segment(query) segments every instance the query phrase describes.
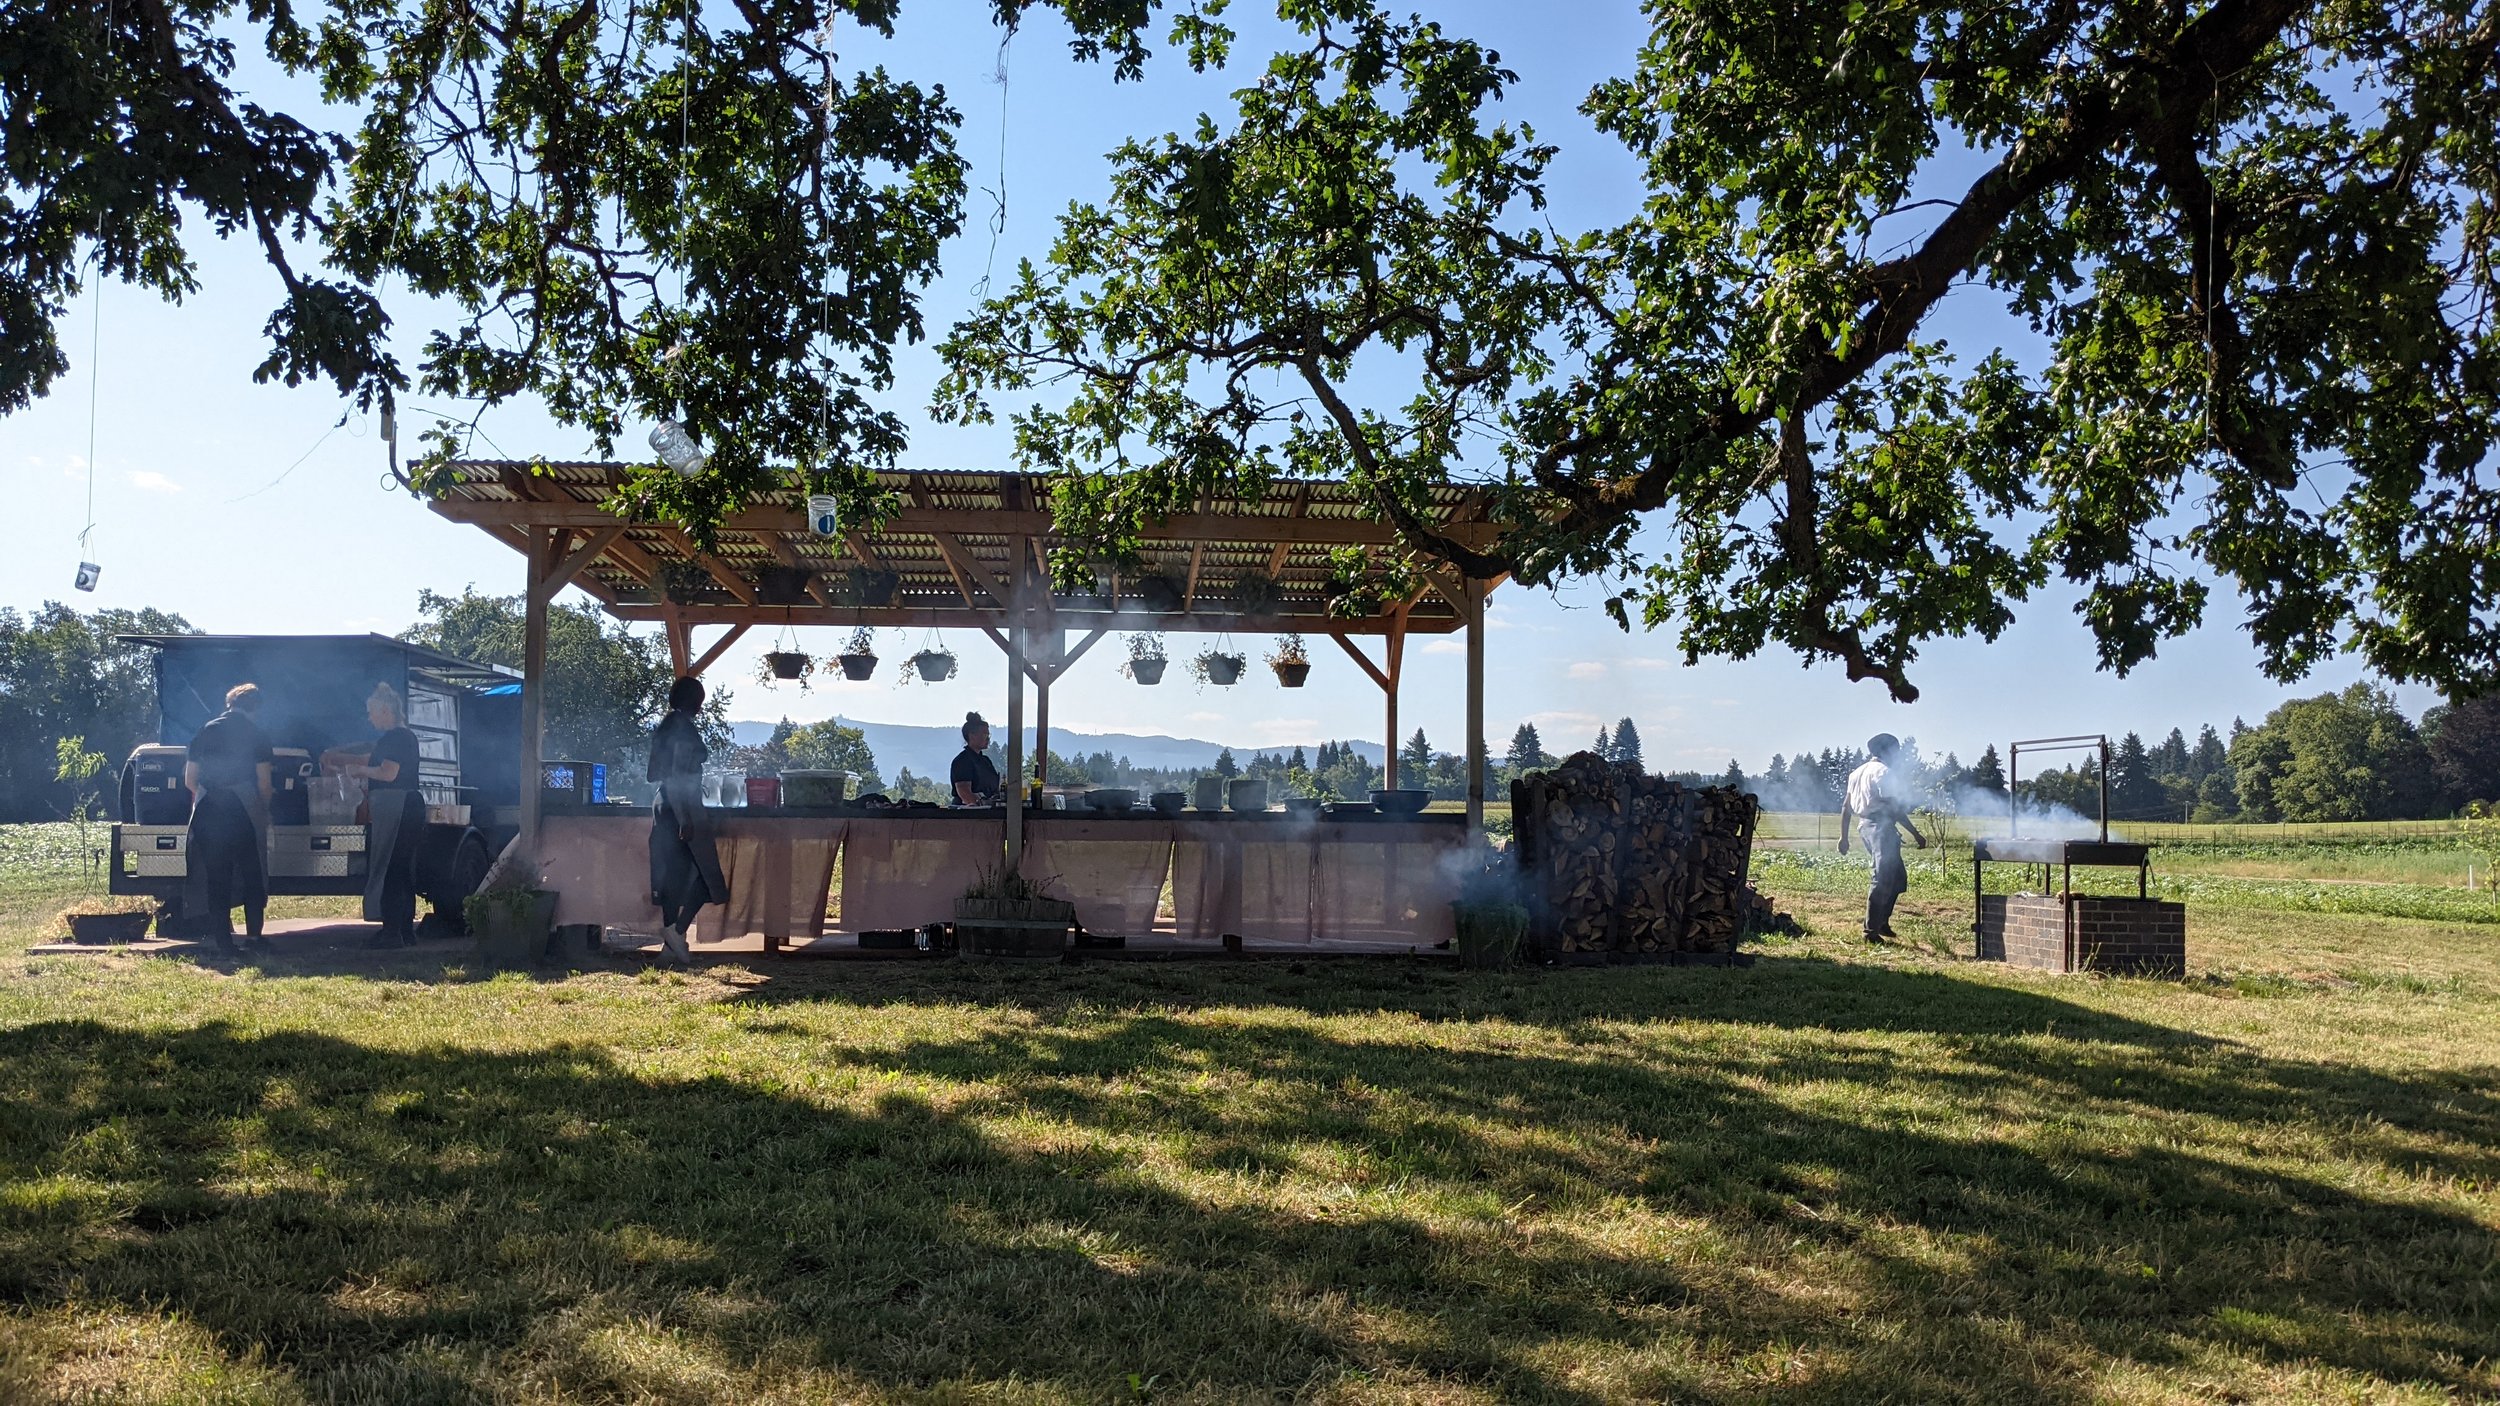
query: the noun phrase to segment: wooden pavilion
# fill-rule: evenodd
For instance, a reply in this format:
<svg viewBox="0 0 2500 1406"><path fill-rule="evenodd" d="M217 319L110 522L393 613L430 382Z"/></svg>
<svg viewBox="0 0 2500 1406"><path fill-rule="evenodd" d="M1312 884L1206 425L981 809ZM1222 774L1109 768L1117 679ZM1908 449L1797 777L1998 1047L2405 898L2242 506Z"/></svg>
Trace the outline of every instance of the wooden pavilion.
<svg viewBox="0 0 2500 1406"><path fill-rule="evenodd" d="M679 671L699 676L752 628L790 626L979 629L1007 655L1010 678L1034 685L1036 750L1046 758L1052 684L1112 630L1210 634L1295 632L1334 640L1383 692L1387 785L1397 786L1399 688L1408 636L1464 632L1469 834L1481 833L1485 762L1483 695L1485 600L1498 582L1468 579L1441 563L1423 564L1417 591L1353 619L1331 613L1329 552L1348 546L1396 549L1397 537L1340 481L1280 481L1265 496L1211 495L1144 534L1141 561L1104 577L1099 591L1072 598L1049 589L1048 554L1058 540L1044 476L985 471L909 470L882 475L904 507L877 528L814 532L795 488L730 515L709 552L676 526L623 520L605 506L622 480L617 464L468 461L453 464L460 481L431 507L444 518L477 526L522 552L528 568L522 775L536 775L542 742L546 607L565 586L580 586L618 620L660 623ZM1493 532L1482 491L1455 485L1438 490L1431 509L1452 538L1482 542ZM1008 777L1023 777L1024 687L1011 686L1007 703ZM1008 786L1007 846L1011 865L1020 857L1023 787ZM535 840L541 805L537 787L523 786L523 834Z"/></svg>

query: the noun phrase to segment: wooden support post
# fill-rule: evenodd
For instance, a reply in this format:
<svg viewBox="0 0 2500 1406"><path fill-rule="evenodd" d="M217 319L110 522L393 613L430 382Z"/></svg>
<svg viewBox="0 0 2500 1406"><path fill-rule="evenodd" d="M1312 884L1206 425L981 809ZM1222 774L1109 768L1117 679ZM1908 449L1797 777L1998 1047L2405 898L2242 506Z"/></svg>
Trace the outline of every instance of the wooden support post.
<svg viewBox="0 0 2500 1406"><path fill-rule="evenodd" d="M1384 763L1384 789L1394 790L1400 787L1398 767L1399 735L1399 692L1408 607L1402 604L1392 609L1389 631L1385 637L1385 675L1383 686L1385 696L1386 752Z"/></svg>
<svg viewBox="0 0 2500 1406"><path fill-rule="evenodd" d="M1036 675L1035 777L1047 783L1048 775L1051 691L1063 662L1064 639L1061 630L1054 625L1045 630L1043 640L1043 658L1039 660Z"/></svg>
<svg viewBox="0 0 2500 1406"><path fill-rule="evenodd" d="M1483 840L1487 757L1484 710L1485 619L1486 584L1470 578L1465 583L1465 688L1467 789L1466 794L1466 822L1470 844Z"/></svg>
<svg viewBox="0 0 2500 1406"><path fill-rule="evenodd" d="M1008 664L1007 769L1003 781L1006 793L1006 864L1009 875L1020 874L1023 855L1024 800L1026 793L1023 756L1023 703L1024 699L1027 587L1030 572L1026 539L1018 538L1012 543L1008 638Z"/></svg>
<svg viewBox="0 0 2500 1406"><path fill-rule="evenodd" d="M692 667L691 625L671 613L663 621L663 629L671 655L674 674L681 676L689 674Z"/></svg>
<svg viewBox="0 0 2500 1406"><path fill-rule="evenodd" d="M531 528L525 529L526 553L524 652L519 770L520 843L534 877L542 811L543 789L541 782L546 692L545 670L548 641L548 607L555 590L549 588L571 534L563 529Z"/></svg>

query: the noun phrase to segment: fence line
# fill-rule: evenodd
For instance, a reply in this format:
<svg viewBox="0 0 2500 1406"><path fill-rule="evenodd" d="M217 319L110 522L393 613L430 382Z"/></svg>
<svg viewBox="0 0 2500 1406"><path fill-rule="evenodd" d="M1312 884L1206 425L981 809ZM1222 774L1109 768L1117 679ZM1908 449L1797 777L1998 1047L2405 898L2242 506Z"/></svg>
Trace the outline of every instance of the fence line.
<svg viewBox="0 0 2500 1406"><path fill-rule="evenodd" d="M2318 840L2360 842L2413 838L2463 838L2473 833L2476 822L2458 819L2336 822L2211 823L2112 821L2112 837L2148 843L2199 844L2267 844ZM1765 811L1757 832L1756 845L1779 850L1835 845L1840 837L1837 812ZM1965 842L1974 835L2004 835L2007 822L2004 816L1941 816L1943 835L1929 838Z"/></svg>

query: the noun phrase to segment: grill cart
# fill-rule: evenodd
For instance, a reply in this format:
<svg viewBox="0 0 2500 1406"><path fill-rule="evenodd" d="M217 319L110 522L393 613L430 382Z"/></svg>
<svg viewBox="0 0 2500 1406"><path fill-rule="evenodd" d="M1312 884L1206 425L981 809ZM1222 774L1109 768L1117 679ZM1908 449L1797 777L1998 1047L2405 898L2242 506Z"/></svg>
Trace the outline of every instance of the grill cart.
<svg viewBox="0 0 2500 1406"><path fill-rule="evenodd" d="M377 635L349 636L126 636L153 649L160 721L158 744L139 747L124 765L112 842L111 893L153 897L178 920L187 868L189 798L182 781L186 742L221 709L226 690L245 681L260 685L264 702L258 719L275 752L267 871L272 895L355 895L366 886L368 826L316 804L318 760L325 751L370 741L364 703L379 683L398 692L420 751L419 782L429 817L415 859L416 886L434 911L429 923L463 932L462 900L482 882L492 858L517 830L520 682L515 673Z"/></svg>

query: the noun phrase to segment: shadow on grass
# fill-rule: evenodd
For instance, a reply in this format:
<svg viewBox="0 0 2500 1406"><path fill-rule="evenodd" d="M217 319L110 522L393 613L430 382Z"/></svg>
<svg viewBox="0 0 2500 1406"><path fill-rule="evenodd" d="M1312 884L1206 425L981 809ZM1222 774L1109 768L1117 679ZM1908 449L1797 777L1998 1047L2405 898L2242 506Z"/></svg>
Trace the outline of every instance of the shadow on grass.
<svg viewBox="0 0 2500 1406"><path fill-rule="evenodd" d="M1429 1388L1516 1400L2090 1400L2103 1360L2192 1369L2217 1348L2469 1393L2490 1389L2496 1238L2475 1220L2313 1178L2273 1176L2209 1150L2233 1130L2183 1130L2180 1119L2329 1128L2345 1157L2492 1177L2500 1118L2490 1085L2264 1059L2028 992L1860 967L1840 985L1805 961L1737 972L1520 983L1311 977L1290 1007L1465 1016L1468 994L1532 1002L1566 1048L1508 1049L1489 1026L1411 1042L1330 1030L1247 999L1221 1023L1139 1008L1171 974L924 974L819 981L815 1008L748 1022L774 1053L827 1078L900 1070L952 1081L944 1107L896 1092L865 1113L830 1109L769 1074L653 1084L586 1046L523 1054L385 1052L342 1038L203 1027L158 1035L62 1021L15 1030L0 1078L0 1304L169 1308L207 1329L227 1354L279 1363L316 1398L467 1401L484 1393L732 1399L801 1373L853 1395L958 1385L1087 1401L1129 1397L1129 1377L1211 1401ZM805 1022L838 1019L857 986L890 1000L1027 990L1036 1018L1015 1028L864 1050L828 1047ZM1673 1260L1609 1236L1609 1206L1636 1204L1684 1222ZM1920 1106L2002 1109L2006 1138L1945 1132ZM1765 1041L1677 1019L1695 1001L1721 1020L1840 1035ZM1894 1029L1944 1035L1935 1059L1870 1037ZM2091 1042L2086 1065L2033 1036L2049 1028ZM2117 1138L2103 1114L2153 1115Z"/></svg>

